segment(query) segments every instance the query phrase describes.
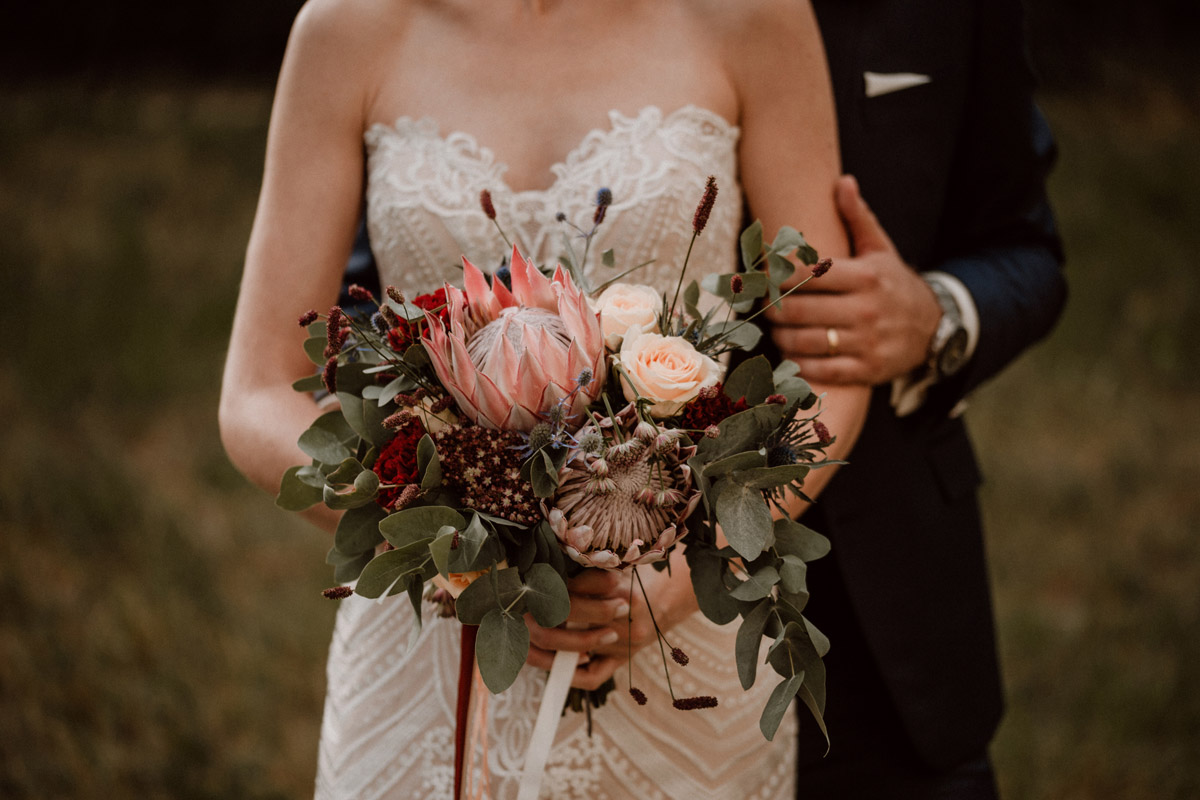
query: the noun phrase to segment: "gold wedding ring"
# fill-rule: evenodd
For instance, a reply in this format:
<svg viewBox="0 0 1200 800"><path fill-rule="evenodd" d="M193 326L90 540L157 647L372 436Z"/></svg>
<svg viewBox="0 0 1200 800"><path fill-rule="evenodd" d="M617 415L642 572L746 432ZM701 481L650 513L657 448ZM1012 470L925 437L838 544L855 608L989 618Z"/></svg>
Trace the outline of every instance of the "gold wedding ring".
<svg viewBox="0 0 1200 800"><path fill-rule="evenodd" d="M829 326L826 330L827 346L827 356L832 357L838 355L839 349L839 335L837 329Z"/></svg>

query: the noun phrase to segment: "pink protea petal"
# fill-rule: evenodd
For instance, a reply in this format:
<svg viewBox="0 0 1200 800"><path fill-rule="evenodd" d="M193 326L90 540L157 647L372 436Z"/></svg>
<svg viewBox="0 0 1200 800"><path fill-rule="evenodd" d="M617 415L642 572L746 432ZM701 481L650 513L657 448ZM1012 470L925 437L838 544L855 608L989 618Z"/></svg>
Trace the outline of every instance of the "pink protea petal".
<svg viewBox="0 0 1200 800"><path fill-rule="evenodd" d="M499 315L501 304L497 298L483 273L464 256L462 259L464 275L464 288L467 302L470 306L471 316L477 320L491 321Z"/></svg>
<svg viewBox="0 0 1200 800"><path fill-rule="evenodd" d="M514 245L512 262L510 267L513 295L523 306L540 308L554 312L558 312L558 301L549 281L530 261L526 260Z"/></svg>
<svg viewBox="0 0 1200 800"><path fill-rule="evenodd" d="M502 308L514 307L520 305L516 299L505 284L499 280L493 280L492 290Z"/></svg>

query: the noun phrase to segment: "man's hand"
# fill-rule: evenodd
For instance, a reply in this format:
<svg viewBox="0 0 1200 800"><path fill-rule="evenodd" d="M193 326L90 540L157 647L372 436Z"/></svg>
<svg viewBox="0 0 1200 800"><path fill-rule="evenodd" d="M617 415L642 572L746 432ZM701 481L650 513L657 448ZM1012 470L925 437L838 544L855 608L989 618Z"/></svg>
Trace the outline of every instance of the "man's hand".
<svg viewBox="0 0 1200 800"><path fill-rule="evenodd" d="M803 378L818 383L843 384L859 383L880 384L905 375L924 362L942 312L932 290L902 258L860 193L857 181L849 175L839 178L834 192L838 209L852 241L855 256L837 260L830 272L783 299L779 308L771 308L765 316L772 322L771 333L783 355L798 362Z"/></svg>

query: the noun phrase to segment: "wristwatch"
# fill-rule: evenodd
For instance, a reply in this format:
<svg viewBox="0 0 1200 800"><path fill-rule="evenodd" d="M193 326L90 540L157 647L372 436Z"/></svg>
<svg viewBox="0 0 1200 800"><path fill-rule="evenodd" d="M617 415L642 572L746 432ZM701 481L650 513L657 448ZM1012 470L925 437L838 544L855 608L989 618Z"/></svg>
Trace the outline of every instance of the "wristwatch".
<svg viewBox="0 0 1200 800"><path fill-rule="evenodd" d="M961 310L953 294L939 280L927 278L926 282L931 288L942 310L942 316L930 344L927 365L928 373L938 380L954 375L961 370L967 361L967 350L969 335L963 323Z"/></svg>

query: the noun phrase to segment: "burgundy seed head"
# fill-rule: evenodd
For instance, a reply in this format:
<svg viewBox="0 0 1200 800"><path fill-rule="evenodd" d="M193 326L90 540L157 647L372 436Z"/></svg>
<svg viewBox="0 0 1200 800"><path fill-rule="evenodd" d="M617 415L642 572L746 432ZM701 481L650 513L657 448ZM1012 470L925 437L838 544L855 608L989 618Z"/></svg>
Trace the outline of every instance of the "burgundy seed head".
<svg viewBox="0 0 1200 800"><path fill-rule="evenodd" d="M303 328L306 327L317 319L319 315L317 311L314 309L306 312L299 317L298 322L299 326Z"/></svg>
<svg viewBox="0 0 1200 800"><path fill-rule="evenodd" d="M717 187L715 177L709 176L706 182L704 194L695 212L693 223L694 232L698 234L703 230L707 223L717 196Z"/></svg>
<svg viewBox="0 0 1200 800"><path fill-rule="evenodd" d="M827 259L822 259L812 266L811 271L813 277L820 277L828 272L832 265L833 264L832 259L826 258Z"/></svg>
<svg viewBox="0 0 1200 800"><path fill-rule="evenodd" d="M480 194L480 204L484 214L491 220L496 220L496 212L489 189L483 189Z"/></svg>
<svg viewBox="0 0 1200 800"><path fill-rule="evenodd" d="M704 434L707 438L714 439L719 438L720 434L720 428L716 425L710 425L705 429Z"/></svg>
<svg viewBox="0 0 1200 800"><path fill-rule="evenodd" d="M644 692L637 688L631 687L628 692L638 704L638 705L643 706L647 704L647 698Z"/></svg>
<svg viewBox="0 0 1200 800"><path fill-rule="evenodd" d="M349 586L338 586L325 589L322 593L325 598L335 600L347 598L353 594L353 588Z"/></svg>
<svg viewBox="0 0 1200 800"><path fill-rule="evenodd" d="M338 364L337 357L332 355L327 361L323 369L322 376L322 381L325 387L330 394L336 394L336 372Z"/></svg>
<svg viewBox="0 0 1200 800"><path fill-rule="evenodd" d="M785 405L788 399L783 394L775 393L777 394L772 394L767 397L765 402L768 404L781 405Z"/></svg>
<svg viewBox="0 0 1200 800"><path fill-rule="evenodd" d="M731 275L730 284L731 293L735 295L740 294L743 290L743 277L739 274Z"/></svg>
<svg viewBox="0 0 1200 800"><path fill-rule="evenodd" d="M678 647L674 647L671 651L672 659L681 666L687 666L690 660L684 651Z"/></svg>
<svg viewBox="0 0 1200 800"><path fill-rule="evenodd" d="M678 698L673 701L673 705L676 709L683 710L694 710L717 707L718 703L717 699L712 696L697 696L686 698Z"/></svg>
<svg viewBox="0 0 1200 800"><path fill-rule="evenodd" d="M386 293L389 298L395 302L402 305L405 304L405 298L402 292L393 285L389 285L386 289Z"/></svg>
<svg viewBox="0 0 1200 800"><path fill-rule="evenodd" d="M825 424L819 420L813 420L813 430L819 442L823 445L829 444L832 439L831 433Z"/></svg>
<svg viewBox="0 0 1200 800"><path fill-rule="evenodd" d="M357 301L366 302L373 300L373 295L368 289L357 284L352 284L348 289L348 293L351 298Z"/></svg>

